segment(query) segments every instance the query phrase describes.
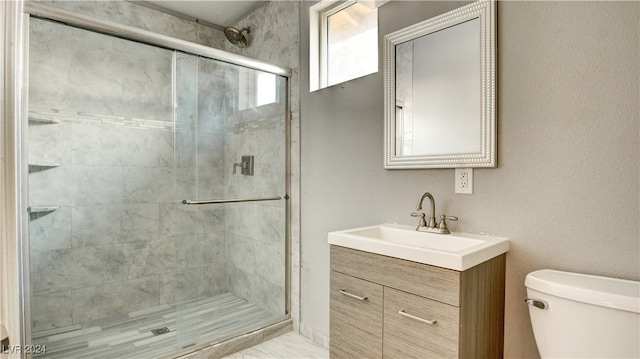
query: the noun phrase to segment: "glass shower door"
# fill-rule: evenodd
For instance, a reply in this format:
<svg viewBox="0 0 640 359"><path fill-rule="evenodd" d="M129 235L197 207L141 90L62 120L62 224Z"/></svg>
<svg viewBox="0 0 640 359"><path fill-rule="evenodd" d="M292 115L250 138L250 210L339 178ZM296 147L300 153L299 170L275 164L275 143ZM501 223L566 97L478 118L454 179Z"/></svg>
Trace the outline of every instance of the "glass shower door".
<svg viewBox="0 0 640 359"><path fill-rule="evenodd" d="M154 313L174 311L166 284L168 276L176 270L175 245L161 230L161 207L175 200L173 173L174 129L172 87L173 51L167 50L39 19L30 20L29 69L28 179L30 311L32 342L47 346L46 356L91 357L153 356L153 340L171 341L170 336L158 339L153 330L167 326L164 320L153 320Z"/></svg>
<svg viewBox="0 0 640 359"><path fill-rule="evenodd" d="M186 347L208 341L225 339L284 319L287 313L286 282L287 253L286 186L286 118L287 98L285 78L209 59L176 52L176 127L175 170L176 191L181 197L170 209L175 239L184 270L175 276L174 284L177 306L178 346Z"/></svg>
<svg viewBox="0 0 640 359"><path fill-rule="evenodd" d="M287 87L286 78L206 58L160 48L39 19L30 19L29 50L28 200L29 206L29 295L32 344L46 345L45 357L113 358L122 357L157 357L195 345L229 338L287 318L287 292ZM195 204L200 201L220 203Z"/></svg>

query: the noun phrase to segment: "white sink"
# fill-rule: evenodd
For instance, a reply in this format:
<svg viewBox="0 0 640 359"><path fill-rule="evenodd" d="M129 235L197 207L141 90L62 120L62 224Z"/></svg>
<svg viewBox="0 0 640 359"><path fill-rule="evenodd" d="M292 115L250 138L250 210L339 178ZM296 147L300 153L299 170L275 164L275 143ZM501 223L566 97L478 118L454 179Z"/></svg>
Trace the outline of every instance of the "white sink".
<svg viewBox="0 0 640 359"><path fill-rule="evenodd" d="M328 243L330 244L431 265L455 270L463 271L506 252L509 250L509 240L504 238L462 233L440 234L415 231L416 227L392 224L385 224L339 231L329 232Z"/></svg>

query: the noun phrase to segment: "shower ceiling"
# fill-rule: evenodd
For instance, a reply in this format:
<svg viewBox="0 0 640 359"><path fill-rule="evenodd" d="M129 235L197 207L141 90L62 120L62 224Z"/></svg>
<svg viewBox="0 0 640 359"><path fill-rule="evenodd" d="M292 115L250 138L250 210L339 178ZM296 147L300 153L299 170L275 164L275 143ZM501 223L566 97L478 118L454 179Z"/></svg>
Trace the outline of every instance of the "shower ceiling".
<svg viewBox="0 0 640 359"><path fill-rule="evenodd" d="M250 1L246 0L146 0L144 1L131 1L141 5L151 7L155 9L188 18L200 20L205 22L209 25L214 25L221 28L232 25L237 21L249 13L262 4L265 0L254 0Z"/></svg>

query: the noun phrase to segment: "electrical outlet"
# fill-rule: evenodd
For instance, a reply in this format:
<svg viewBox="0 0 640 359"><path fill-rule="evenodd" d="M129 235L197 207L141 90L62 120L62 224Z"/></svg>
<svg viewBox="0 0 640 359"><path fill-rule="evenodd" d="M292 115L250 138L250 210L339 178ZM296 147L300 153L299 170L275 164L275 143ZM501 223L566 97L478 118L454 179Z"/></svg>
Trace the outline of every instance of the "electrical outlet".
<svg viewBox="0 0 640 359"><path fill-rule="evenodd" d="M455 168L455 193L468 194L473 194L473 168Z"/></svg>

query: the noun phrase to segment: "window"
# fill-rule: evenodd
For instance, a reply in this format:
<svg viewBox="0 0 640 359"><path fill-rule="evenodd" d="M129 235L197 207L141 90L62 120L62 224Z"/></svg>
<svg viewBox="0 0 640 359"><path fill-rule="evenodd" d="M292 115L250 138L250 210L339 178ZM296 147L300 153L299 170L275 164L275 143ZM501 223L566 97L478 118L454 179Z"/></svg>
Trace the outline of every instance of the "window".
<svg viewBox="0 0 640 359"><path fill-rule="evenodd" d="M268 104L275 103L277 100L276 94L277 90L276 81L276 75L268 73L262 72L256 72L256 106L260 106Z"/></svg>
<svg viewBox="0 0 640 359"><path fill-rule="evenodd" d="M261 106L277 102L278 101L276 75L246 68L240 68L239 75L238 110L242 110Z"/></svg>
<svg viewBox="0 0 640 359"><path fill-rule="evenodd" d="M311 77L310 82L312 91L340 83L373 73L378 72L378 50L377 5L373 2L368 2L367 5L353 0L339 3L323 1L311 7L310 14L310 70Z"/></svg>

